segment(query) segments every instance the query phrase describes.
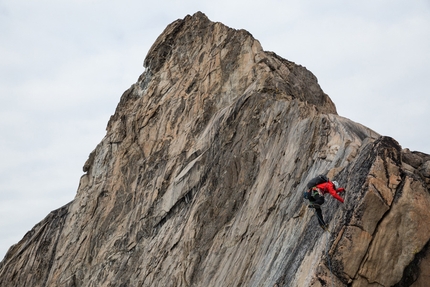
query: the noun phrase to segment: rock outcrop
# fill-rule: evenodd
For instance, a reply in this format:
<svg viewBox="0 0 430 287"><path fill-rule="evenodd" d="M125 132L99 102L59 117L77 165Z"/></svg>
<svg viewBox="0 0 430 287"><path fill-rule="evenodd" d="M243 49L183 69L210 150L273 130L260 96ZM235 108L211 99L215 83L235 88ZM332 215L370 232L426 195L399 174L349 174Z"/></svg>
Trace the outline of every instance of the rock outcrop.
<svg viewBox="0 0 430 287"><path fill-rule="evenodd" d="M8 251L0 266L0 286L407 286L427 286L430 273L429 241L430 237L430 155L403 149L394 139L382 136L364 126L337 115L335 106L319 85L315 76L303 67L262 49L260 43L244 30L235 30L211 21L200 12L170 24L152 46L144 62L145 72L122 96L115 112L108 123L106 136L89 156L75 199L47 216ZM329 225L330 233L319 228L313 211L306 206L302 194L309 179L322 172L345 186L345 205L328 197L323 207L324 216Z"/></svg>

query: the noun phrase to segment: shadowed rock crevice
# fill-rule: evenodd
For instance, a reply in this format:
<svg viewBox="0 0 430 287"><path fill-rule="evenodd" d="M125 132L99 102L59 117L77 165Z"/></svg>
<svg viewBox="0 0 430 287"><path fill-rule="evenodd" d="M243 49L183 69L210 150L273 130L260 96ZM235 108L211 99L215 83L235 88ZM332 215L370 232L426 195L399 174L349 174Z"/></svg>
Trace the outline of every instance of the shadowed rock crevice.
<svg viewBox="0 0 430 287"><path fill-rule="evenodd" d="M423 264L429 263L429 248L430 242L428 242L421 251L416 254L411 262L404 270L402 279L396 284L392 287L413 286L415 282L417 286L423 286L428 283L425 278L428 277L429 273L427 269Z"/></svg>

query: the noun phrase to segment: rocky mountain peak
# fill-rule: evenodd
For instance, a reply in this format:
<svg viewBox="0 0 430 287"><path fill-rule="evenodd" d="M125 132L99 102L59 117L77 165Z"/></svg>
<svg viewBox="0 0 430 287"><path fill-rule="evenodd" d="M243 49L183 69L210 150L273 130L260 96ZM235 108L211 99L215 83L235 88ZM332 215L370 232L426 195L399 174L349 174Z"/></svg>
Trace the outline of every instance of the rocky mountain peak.
<svg viewBox="0 0 430 287"><path fill-rule="evenodd" d="M271 52L265 52L258 41L254 39L250 33L244 30L236 30L219 23L211 22L202 12L198 12L193 15L175 21L169 25L157 39L150 49L144 62L145 72L139 80L140 88L140 93L149 96L156 94L162 96L171 95L173 90L180 91L185 90L186 95L197 94L210 95L211 101L219 108L229 104L241 95L248 92L255 91L285 98L292 97L314 105L319 111L327 113L336 113L336 108L330 99L321 89L315 76L305 68L284 59Z"/></svg>
<svg viewBox="0 0 430 287"><path fill-rule="evenodd" d="M430 273L429 254L430 155L403 149L394 139L382 136L368 128L337 115L334 104L321 89L315 76L303 67L264 50L250 33L210 21L202 12L170 23L153 44L144 62L145 72L122 96L114 114L109 121L106 135L87 159L75 199L47 216L10 249L0 265L0 286L331 286L424 286ZM308 181L318 174L324 174L340 183L345 189L343 204L328 196L321 210L330 232L320 229L316 216L302 196Z"/></svg>

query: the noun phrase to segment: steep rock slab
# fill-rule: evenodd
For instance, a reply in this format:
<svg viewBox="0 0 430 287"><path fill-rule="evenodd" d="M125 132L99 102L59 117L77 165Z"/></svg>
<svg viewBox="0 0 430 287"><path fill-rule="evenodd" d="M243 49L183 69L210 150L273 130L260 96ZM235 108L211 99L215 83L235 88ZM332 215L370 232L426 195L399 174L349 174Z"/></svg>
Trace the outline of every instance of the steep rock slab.
<svg viewBox="0 0 430 287"><path fill-rule="evenodd" d="M90 155L75 199L63 209L59 217L48 217L9 251L1 266L0 283L15 286L273 286L325 286L332 281L338 286L387 286L401 282L419 282L420 274L426 274L428 231L424 228L411 239L409 226L421 227L428 215L421 205L428 201L429 159L425 154L402 151L394 140L383 137L363 126L337 115L334 104L320 88L315 77L304 68L264 50L247 31L230 29L222 24L209 21L201 12L170 24L152 46L144 62L145 71L131 88L125 92L108 124L106 136ZM324 206L324 215L334 234L323 233L317 226L315 215L303 205L302 194L307 181L316 174L326 173L346 186L346 203L343 207L330 198ZM405 254L394 253L395 265L384 254L409 245L414 247ZM393 241L391 227L402 221L402 234ZM48 237L54 243L42 253L37 250ZM38 269L41 276L31 276Z"/></svg>
<svg viewBox="0 0 430 287"><path fill-rule="evenodd" d="M39 223L30 231L26 233L22 240L18 243L10 247L5 257L0 265L0 286L46 286L48 275L51 270L55 257L56 251L59 246L59 238L63 228L68 211L69 205L66 205L56 210L51 212Z"/></svg>

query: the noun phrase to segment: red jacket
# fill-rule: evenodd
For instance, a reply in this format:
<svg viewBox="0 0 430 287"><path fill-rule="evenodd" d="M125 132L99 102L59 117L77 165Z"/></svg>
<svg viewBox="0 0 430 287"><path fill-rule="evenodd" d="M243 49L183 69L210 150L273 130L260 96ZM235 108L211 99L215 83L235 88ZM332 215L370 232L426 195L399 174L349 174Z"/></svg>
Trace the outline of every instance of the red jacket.
<svg viewBox="0 0 430 287"><path fill-rule="evenodd" d="M334 187L334 185L331 181L329 182L325 182L317 185L316 187L320 190L323 195L325 195L327 192L331 194L334 198L343 203L345 201L336 193L343 192L344 190L344 188L338 188L337 191Z"/></svg>

